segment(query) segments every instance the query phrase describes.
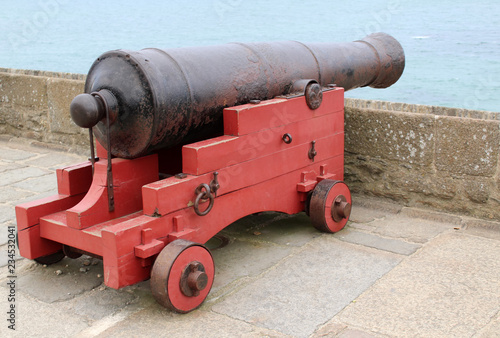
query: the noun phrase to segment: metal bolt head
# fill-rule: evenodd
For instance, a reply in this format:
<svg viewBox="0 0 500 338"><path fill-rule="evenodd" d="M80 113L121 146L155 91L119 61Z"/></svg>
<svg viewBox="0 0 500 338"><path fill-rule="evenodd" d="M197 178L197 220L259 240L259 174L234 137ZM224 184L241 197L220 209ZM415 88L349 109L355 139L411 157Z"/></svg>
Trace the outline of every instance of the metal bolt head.
<svg viewBox="0 0 500 338"><path fill-rule="evenodd" d="M208 277L206 273L202 271L196 271L192 272L189 274L187 282L189 287L194 291L198 291L198 292L204 289L205 289L208 284Z"/></svg>
<svg viewBox="0 0 500 338"><path fill-rule="evenodd" d="M331 214L333 219L335 222L339 222L343 219L349 218L350 217L351 209L351 205L343 195L338 195L334 200L331 210Z"/></svg>

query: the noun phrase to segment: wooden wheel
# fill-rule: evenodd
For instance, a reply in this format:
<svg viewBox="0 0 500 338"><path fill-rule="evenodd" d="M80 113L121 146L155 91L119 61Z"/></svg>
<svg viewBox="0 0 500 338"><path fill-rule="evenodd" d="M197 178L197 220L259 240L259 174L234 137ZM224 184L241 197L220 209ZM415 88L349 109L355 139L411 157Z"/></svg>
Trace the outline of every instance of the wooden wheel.
<svg viewBox="0 0 500 338"><path fill-rule="evenodd" d="M311 193L309 201L308 212L314 227L321 231L332 233L339 231L345 226L349 218L351 210L351 195L348 187L344 182L325 179L319 182Z"/></svg>
<svg viewBox="0 0 500 338"><path fill-rule="evenodd" d="M170 309L179 313L187 313L199 307L205 299L210 291L214 277L214 264L212 256L210 252L205 246L185 240L179 239L168 244L159 254L153 266L151 274L151 289L154 297L160 304Z"/></svg>

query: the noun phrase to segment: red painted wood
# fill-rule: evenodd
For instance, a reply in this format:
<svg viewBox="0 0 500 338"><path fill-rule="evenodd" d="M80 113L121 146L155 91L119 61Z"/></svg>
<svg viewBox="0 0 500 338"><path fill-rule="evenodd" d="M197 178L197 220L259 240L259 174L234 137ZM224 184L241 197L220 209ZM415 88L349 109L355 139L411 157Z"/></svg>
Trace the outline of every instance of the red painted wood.
<svg viewBox="0 0 500 338"><path fill-rule="evenodd" d="M33 201L18 205L15 207L18 231L28 228L37 224L39 224L40 217L70 208L78 203L83 199L84 195L80 194L75 196L59 195L50 196L42 199Z"/></svg>
<svg viewBox="0 0 500 338"><path fill-rule="evenodd" d="M95 255L102 256L102 250L101 231L105 228L117 223L120 223L131 218L137 217L141 215L141 213L132 214L122 218L118 218L83 230L73 228L68 226L67 223L66 213L65 211L53 214L41 218L40 223L41 227L40 236L44 238L48 239L95 254Z"/></svg>
<svg viewBox="0 0 500 338"><path fill-rule="evenodd" d="M120 257L105 255L103 260L104 270L104 281L107 286L117 289L143 281L150 277L151 266L142 266L142 260L136 257L132 251L129 255Z"/></svg>
<svg viewBox="0 0 500 338"><path fill-rule="evenodd" d="M135 247L141 244L141 231L147 228L151 228L156 238L165 237L171 229L165 223L169 220L145 216L139 216L139 217L119 223L113 225L103 229L101 233L102 238L103 250L104 276L106 285L114 288L118 288L134 284L145 279L149 278L150 266L143 266L143 260L135 256Z"/></svg>
<svg viewBox="0 0 500 338"><path fill-rule="evenodd" d="M67 222L68 226L78 229L83 229L102 222L136 212L142 209L141 187L146 184L158 180L158 164L156 154L132 160L118 159L112 159L113 167L113 182L114 190L115 210L110 212L108 206L107 179L107 161L100 161L95 163L94 178L90 189L84 199L77 205L67 211Z"/></svg>
<svg viewBox="0 0 500 338"><path fill-rule="evenodd" d="M273 154L220 169L218 179L220 183L219 195L244 188L262 181L266 181L297 169L306 168L314 163L308 157L310 144L301 144ZM162 215L174 210L178 210L186 206L189 201L194 202L194 192L197 186L202 183L209 183L213 177L212 173L199 176L188 175L186 178L180 179L173 177L147 185L143 187L143 209L145 214L151 215L157 212ZM314 161L323 161L334 156L343 156L344 139L343 134L338 133L316 140L316 149L318 154ZM293 185L299 182L298 179Z"/></svg>
<svg viewBox="0 0 500 338"><path fill-rule="evenodd" d="M158 241L160 240L153 239L150 243L146 244L142 244L135 247L134 252L135 256L139 257L140 258L147 258L160 253L163 248L164 248L165 244L163 241Z"/></svg>
<svg viewBox="0 0 500 338"><path fill-rule="evenodd" d="M348 222L348 218L343 218L340 222L335 222L332 217L329 216L332 214L331 206L332 207L334 200L338 195L343 195L346 199L349 204L352 205L352 201L350 192L348 187L343 183L336 183L331 189L327 196L325 204L325 208L324 212L326 216L325 218L326 220L327 226L330 232L337 232L343 229Z"/></svg>
<svg viewBox="0 0 500 338"><path fill-rule="evenodd" d="M224 134L227 135L239 136L248 134L262 130L276 127L308 119L311 115L315 117L344 109L343 96L344 92L343 88L334 88L336 89L323 92L323 100L321 106L315 110L311 110L307 106L303 96L290 99L275 99L264 101L257 105L249 104L224 109ZM274 113L274 109L278 109L280 113Z"/></svg>
<svg viewBox="0 0 500 338"><path fill-rule="evenodd" d="M98 140L94 138L95 147L96 151L96 156L100 158L100 160L107 159L107 150L102 146Z"/></svg>
<svg viewBox="0 0 500 338"><path fill-rule="evenodd" d="M89 190L92 180L92 164L88 162L78 164L59 169L56 170L58 189L58 193L64 195L72 196L80 194L85 193Z"/></svg>
<svg viewBox="0 0 500 338"><path fill-rule="evenodd" d="M343 134L344 115L342 110L330 114L313 117L304 121L295 122L285 126L281 126L270 129L263 128L261 131L238 137L230 136L224 136L183 146L183 172L188 174L199 175L237 164L282 151L301 144L305 144L309 146L311 141L338 133ZM288 132L292 137L292 142L286 145L281 136ZM274 109L273 115L281 113L280 109Z"/></svg>
<svg viewBox="0 0 500 338"><path fill-rule="evenodd" d="M289 214L297 213L304 210L304 205L299 194L296 190L296 183L300 181L301 169L296 171L236 191L217 197L212 210L208 215L201 217L196 215L192 207L188 207L161 218L167 218L179 215L183 217L187 229L193 229L196 231L186 232L186 236L177 236L169 238L169 242L177 238L181 238L200 243L204 243L214 235L228 225L237 220L250 214L263 211L277 211ZM333 158L323 162L328 164L333 174L340 179L342 179L343 173L343 163L339 162L339 158ZM311 169L318 173L320 163L313 165ZM173 233L169 235L177 235Z"/></svg>
<svg viewBox="0 0 500 338"><path fill-rule="evenodd" d="M27 228L18 231L18 239L19 251L20 255L29 259L34 259L54 253L62 249L62 245L60 243L45 239L40 237L40 225L37 225Z"/></svg>
<svg viewBox="0 0 500 338"><path fill-rule="evenodd" d="M171 219L160 218L143 215L135 218L125 220L106 227L101 230L101 235L104 241L118 242L120 243L115 249L114 255L118 256L118 257L126 255L134 251L134 247L142 244L141 237L141 230L148 228L152 228L154 239L160 239L165 238L172 230L173 223Z"/></svg>

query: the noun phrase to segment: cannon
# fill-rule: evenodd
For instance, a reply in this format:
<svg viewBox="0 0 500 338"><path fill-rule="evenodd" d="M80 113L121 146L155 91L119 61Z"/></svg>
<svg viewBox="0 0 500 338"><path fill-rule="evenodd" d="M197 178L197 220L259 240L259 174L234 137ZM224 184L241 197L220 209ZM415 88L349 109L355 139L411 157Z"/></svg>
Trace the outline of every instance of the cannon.
<svg viewBox="0 0 500 338"><path fill-rule="evenodd" d="M75 96L69 108L72 119L79 126L89 130L91 160L56 170L58 195L16 206L20 255L45 264L86 254L103 259L105 285L119 288L151 278L151 291L158 303L179 313L186 313L200 306L209 293L214 279L215 269L210 251L204 244L228 225L244 216L263 211L275 211L291 214L306 212L317 229L326 232L340 231L349 219L352 201L349 189L343 181L344 161L344 90L367 86L384 89L395 83L403 73L405 61L403 49L393 37L383 33L376 33L351 43L313 43L287 42L232 44L199 48L120 50L104 53L91 66L85 84L85 93Z"/></svg>

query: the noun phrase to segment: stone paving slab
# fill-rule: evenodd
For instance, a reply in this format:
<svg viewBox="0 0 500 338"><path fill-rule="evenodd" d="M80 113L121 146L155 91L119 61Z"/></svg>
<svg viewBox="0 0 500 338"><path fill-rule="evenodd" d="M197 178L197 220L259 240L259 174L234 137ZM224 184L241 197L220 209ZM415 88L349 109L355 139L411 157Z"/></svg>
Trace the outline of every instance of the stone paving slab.
<svg viewBox="0 0 500 338"><path fill-rule="evenodd" d="M7 328L8 323L6 314L9 304L7 301L6 292L4 287L0 287L0 291L2 295L0 298L0 307L2 310L2 318L0 326L0 336L5 337L19 337L23 338L32 337L69 337L89 327L89 323L73 313L61 308L59 304L49 304L36 301L19 292L16 301L17 306L16 311L16 331ZM2 282L2 285L6 284Z"/></svg>
<svg viewBox="0 0 500 338"><path fill-rule="evenodd" d="M361 245L394 253L404 255L410 255L412 254L421 247L420 245L399 240L388 238L381 237L373 234L350 230L351 229L343 229L343 230L335 234L335 237L343 241Z"/></svg>
<svg viewBox="0 0 500 338"><path fill-rule="evenodd" d="M281 245L301 247L312 239L322 235L311 224L308 216L303 212L296 215L286 215L272 212L268 212L246 217L231 225L222 231L222 234L235 235L245 240L252 241L266 241Z"/></svg>
<svg viewBox="0 0 500 338"><path fill-rule="evenodd" d="M55 152L51 152L46 154L42 154L35 158L31 158L25 161L24 160L24 164L31 166L43 167L52 170L54 170L65 165L69 165L77 163L86 161L86 158L78 155L67 153Z"/></svg>
<svg viewBox="0 0 500 338"><path fill-rule="evenodd" d="M17 189L21 189L24 191L28 191L37 193L50 192L57 194L57 179L53 173L46 175L47 177L43 176L27 179L17 183L11 185L12 188Z"/></svg>
<svg viewBox="0 0 500 338"><path fill-rule="evenodd" d="M30 151L27 151L19 149L13 149L9 147L2 147L1 157L2 161L12 162L15 161L20 161L28 159L37 156L37 154Z"/></svg>
<svg viewBox="0 0 500 338"><path fill-rule="evenodd" d="M5 187L1 189L5 189L8 185L19 182L36 177L47 175L52 173L48 170L42 169L34 167L25 167L23 168L15 169L6 171L1 174L0 187Z"/></svg>
<svg viewBox="0 0 500 338"><path fill-rule="evenodd" d="M98 260L96 265L84 265L84 262L89 260L84 256L74 260L66 258L59 262L49 266L34 263L29 267L26 268L25 273L18 277L17 282L19 291L29 295L33 298L43 302L50 303L59 302L74 298L74 296L92 290L103 283L102 261Z"/></svg>
<svg viewBox="0 0 500 338"><path fill-rule="evenodd" d="M375 227L374 233L382 236L402 239L414 243L425 243L445 231L455 228L455 224L445 223L434 221L424 220L417 218L406 217L401 215L390 215L382 220L377 220L369 224Z"/></svg>
<svg viewBox="0 0 500 338"><path fill-rule="evenodd" d="M500 335L500 313L499 311L493 319L492 319L490 323L479 332L473 337L480 338L484 338L499 337Z"/></svg>
<svg viewBox="0 0 500 338"><path fill-rule="evenodd" d="M234 240L230 245L212 252L216 268L214 284L212 288L212 293L216 294L219 289L228 285L238 279L243 278L254 277L262 273L277 263L292 252L291 248L282 247L266 243L245 241L241 240Z"/></svg>
<svg viewBox="0 0 500 338"><path fill-rule="evenodd" d="M290 337L285 334L253 325L243 321L233 319L227 316L218 314L213 312L197 311L184 315L174 314L165 310L158 305L133 314L128 319L118 323L99 334L98 337L170 337L174 338L197 337L213 337L215 338L226 337Z"/></svg>
<svg viewBox="0 0 500 338"><path fill-rule="evenodd" d="M5 161L4 160L0 158L0 173L2 173L9 170L15 170L21 168L26 167L26 165Z"/></svg>
<svg viewBox="0 0 500 338"><path fill-rule="evenodd" d="M271 329L277 329L281 332L298 337L306 337L314 332L317 326L323 323L340 311L379 278L389 271L400 262L401 258L391 254L366 248L359 248L337 240L331 236L323 236L313 240L300 251L295 253L276 266L256 281L236 292L212 307L213 311L263 327Z"/></svg>
<svg viewBox="0 0 500 338"><path fill-rule="evenodd" d="M0 204L0 224L15 220L15 210L13 206L12 205Z"/></svg>
<svg viewBox="0 0 500 338"><path fill-rule="evenodd" d="M10 203L13 201L17 201L22 200L30 196L34 196L36 194L32 191L19 189L19 188L10 187L8 188L3 188L0 195L0 203Z"/></svg>
<svg viewBox="0 0 500 338"><path fill-rule="evenodd" d="M381 279L371 288L342 311L336 319L348 324L366 328L372 331L390 336L471 337L490 322L490 319L498 313L500 304L500 243L486 238L472 236L462 233L447 232L426 245L423 249L403 262Z"/></svg>

